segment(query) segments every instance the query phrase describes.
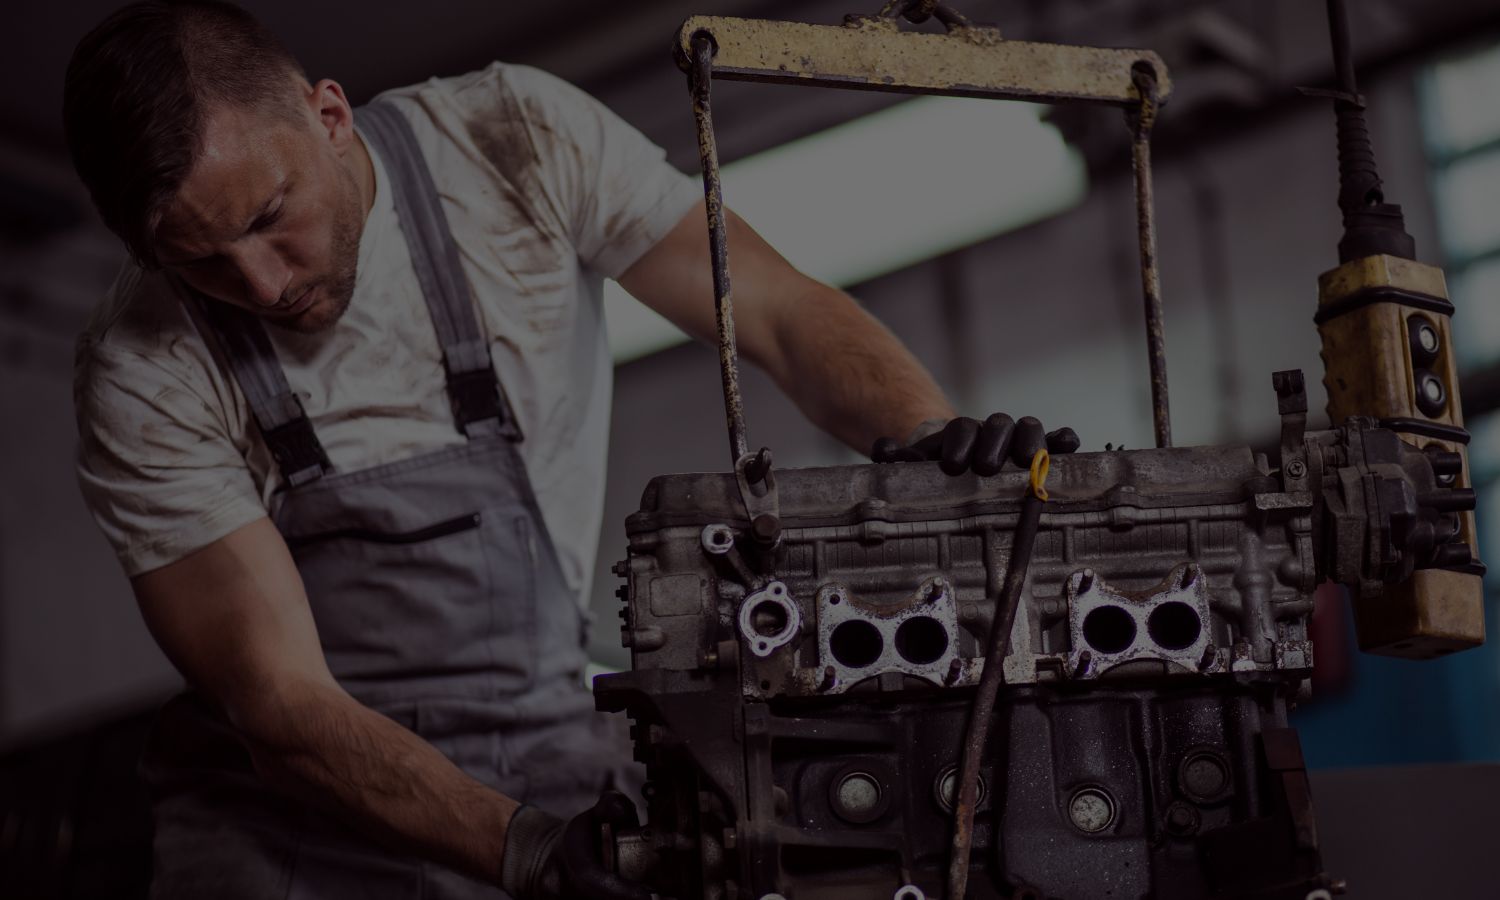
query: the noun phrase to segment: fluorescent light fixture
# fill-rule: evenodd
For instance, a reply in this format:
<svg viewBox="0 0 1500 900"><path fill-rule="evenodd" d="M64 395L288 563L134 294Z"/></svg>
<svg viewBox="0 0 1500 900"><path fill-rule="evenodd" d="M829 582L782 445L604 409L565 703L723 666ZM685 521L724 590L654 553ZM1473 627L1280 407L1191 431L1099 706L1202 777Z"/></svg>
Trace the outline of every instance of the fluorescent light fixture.
<svg viewBox="0 0 1500 900"><path fill-rule="evenodd" d="M1088 188L1084 163L1053 126L1039 119L1045 107L1036 104L924 96L730 164L722 172L725 201L801 271L840 288L857 284L1050 217L1081 202ZM629 361L687 340L684 334L609 281L604 296L615 362ZM735 245L730 244L730 267L733 274Z"/></svg>

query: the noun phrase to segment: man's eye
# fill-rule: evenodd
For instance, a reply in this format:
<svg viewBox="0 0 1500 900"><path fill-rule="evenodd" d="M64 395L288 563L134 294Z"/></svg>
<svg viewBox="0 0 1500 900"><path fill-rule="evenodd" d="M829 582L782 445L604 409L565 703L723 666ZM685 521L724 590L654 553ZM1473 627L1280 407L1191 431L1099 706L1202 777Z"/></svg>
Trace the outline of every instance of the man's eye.
<svg viewBox="0 0 1500 900"><path fill-rule="evenodd" d="M255 221L252 226L252 230L258 231L267 229L273 226L281 219L283 211L283 206L278 206L277 208L267 213Z"/></svg>

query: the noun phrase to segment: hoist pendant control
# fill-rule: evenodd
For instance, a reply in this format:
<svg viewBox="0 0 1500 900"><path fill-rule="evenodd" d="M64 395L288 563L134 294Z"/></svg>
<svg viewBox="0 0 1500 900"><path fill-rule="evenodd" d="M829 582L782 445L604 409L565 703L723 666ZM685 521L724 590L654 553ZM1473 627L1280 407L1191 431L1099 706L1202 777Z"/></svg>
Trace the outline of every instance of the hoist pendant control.
<svg viewBox="0 0 1500 900"><path fill-rule="evenodd" d="M1330 420L1338 422L1352 416L1372 416L1409 443L1431 452L1457 453L1462 460L1461 470L1449 476L1453 488L1470 487L1467 447L1452 339L1452 308L1441 269L1396 256L1373 255L1351 261L1320 276L1317 322L1321 340ZM1360 649L1382 655L1426 659L1477 646L1484 642L1482 566L1473 562L1465 569L1437 568L1416 570L1410 578L1354 602L1354 615ZM1475 560L1479 558L1473 511L1460 513L1460 535Z"/></svg>

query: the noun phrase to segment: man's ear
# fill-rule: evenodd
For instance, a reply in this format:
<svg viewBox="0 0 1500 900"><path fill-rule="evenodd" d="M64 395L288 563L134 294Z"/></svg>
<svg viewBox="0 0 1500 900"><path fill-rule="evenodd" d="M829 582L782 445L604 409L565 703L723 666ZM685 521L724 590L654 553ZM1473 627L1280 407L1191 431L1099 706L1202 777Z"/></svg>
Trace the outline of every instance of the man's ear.
<svg viewBox="0 0 1500 900"><path fill-rule="evenodd" d="M340 84L330 79L323 79L310 86L308 100L309 108L317 118L320 129L340 155L346 152L354 140L354 117L352 108Z"/></svg>

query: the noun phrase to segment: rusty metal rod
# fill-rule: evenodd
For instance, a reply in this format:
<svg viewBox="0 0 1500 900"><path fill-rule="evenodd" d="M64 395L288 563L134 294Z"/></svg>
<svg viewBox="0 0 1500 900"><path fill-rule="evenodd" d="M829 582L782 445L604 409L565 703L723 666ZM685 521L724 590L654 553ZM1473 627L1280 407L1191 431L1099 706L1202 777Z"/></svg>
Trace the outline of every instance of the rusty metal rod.
<svg viewBox="0 0 1500 900"><path fill-rule="evenodd" d="M1136 195L1137 218L1152 397L1153 419L1156 447L1161 448L1172 447L1165 346L1164 321L1154 207L1154 192L1150 140L1159 104L1156 74L1149 65L1138 63L1132 73L1133 81L1140 94L1140 106L1128 114L1134 135L1132 154Z"/></svg>
<svg viewBox="0 0 1500 900"><path fill-rule="evenodd" d="M737 349L733 316L732 287L728 259L727 236L727 216L723 201L715 133L713 127L710 90L713 70L714 43L708 35L700 33L693 38L689 82L697 129L706 207L714 291L718 346L732 469L748 451L743 405L738 378Z"/></svg>
<svg viewBox="0 0 1500 900"><path fill-rule="evenodd" d="M964 898L967 887L979 774L1000 687L1004 679L1003 667L1045 501L1029 487L1025 495L997 608L998 614L992 625L984 665L971 709L961 760L958 791L954 806L955 823L950 860L947 898ZM1002 810L1005 786L1000 773L993 778L991 809ZM996 816L995 841L999 841L998 814Z"/></svg>

